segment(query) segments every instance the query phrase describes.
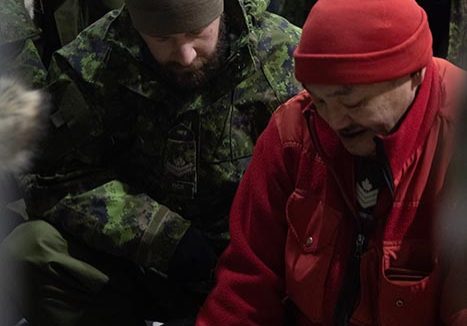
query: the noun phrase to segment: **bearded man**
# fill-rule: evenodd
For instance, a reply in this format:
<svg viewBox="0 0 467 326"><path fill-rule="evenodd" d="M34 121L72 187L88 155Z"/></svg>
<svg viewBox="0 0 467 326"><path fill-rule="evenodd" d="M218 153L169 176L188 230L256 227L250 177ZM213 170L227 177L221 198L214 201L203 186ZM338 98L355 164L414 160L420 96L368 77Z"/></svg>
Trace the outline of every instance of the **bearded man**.
<svg viewBox="0 0 467 326"><path fill-rule="evenodd" d="M49 72L49 87L54 105L48 139L44 143L34 173L23 178L30 221L16 228L1 246L1 257L25 274L25 291L16 291L14 284L4 284L1 292L19 303L28 321L34 325L144 325L144 319L164 321L193 318L210 288L212 270L218 256L228 241L228 211L239 180L248 164L254 142L278 104L295 94L300 89L293 75L292 53L301 31L279 16L266 12L267 1L177 0L128 0L125 7L107 14L54 55Z"/></svg>

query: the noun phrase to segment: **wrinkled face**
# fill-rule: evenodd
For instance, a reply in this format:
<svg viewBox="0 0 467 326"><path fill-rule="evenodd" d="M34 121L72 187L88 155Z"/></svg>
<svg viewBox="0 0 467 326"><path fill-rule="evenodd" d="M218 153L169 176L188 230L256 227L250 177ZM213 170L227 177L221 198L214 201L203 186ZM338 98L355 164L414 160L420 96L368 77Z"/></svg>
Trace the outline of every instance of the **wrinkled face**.
<svg viewBox="0 0 467 326"><path fill-rule="evenodd" d="M391 132L397 125L399 121L410 106L415 97L417 88L423 79L423 73L421 71L399 79L371 84L345 85L332 85L306 84L305 87L309 92L318 113L338 135L343 145L351 154L359 156L370 156L375 154L375 144L373 138L378 135L384 136Z"/></svg>
<svg viewBox="0 0 467 326"><path fill-rule="evenodd" d="M217 69L220 65L220 47L224 46L223 41L223 37L224 24L223 20L220 16L208 25L200 29L186 33L172 34L164 36L154 36L140 33L151 53L161 69L161 73L171 82L177 86L188 88L196 88L203 85L210 75L213 70Z"/></svg>

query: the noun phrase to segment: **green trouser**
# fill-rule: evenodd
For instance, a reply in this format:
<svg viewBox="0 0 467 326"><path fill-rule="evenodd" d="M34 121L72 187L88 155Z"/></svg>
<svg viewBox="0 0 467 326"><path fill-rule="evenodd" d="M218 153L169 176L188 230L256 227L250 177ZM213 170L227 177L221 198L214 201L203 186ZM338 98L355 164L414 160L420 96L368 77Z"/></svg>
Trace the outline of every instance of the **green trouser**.
<svg viewBox="0 0 467 326"><path fill-rule="evenodd" d="M64 326L81 325L92 326L121 325L127 326L145 325L144 319L165 320L169 318L167 312L172 310L171 314L177 314L174 309L178 310L180 315L194 315L197 311L186 312L191 305L179 300L178 292L179 288L169 282L165 278L150 270L145 270L126 260L96 252L63 235L48 222L38 220L25 223L17 227L3 242L0 247L0 262L8 267L7 276L0 278L0 301L10 301L24 314L31 325Z"/></svg>

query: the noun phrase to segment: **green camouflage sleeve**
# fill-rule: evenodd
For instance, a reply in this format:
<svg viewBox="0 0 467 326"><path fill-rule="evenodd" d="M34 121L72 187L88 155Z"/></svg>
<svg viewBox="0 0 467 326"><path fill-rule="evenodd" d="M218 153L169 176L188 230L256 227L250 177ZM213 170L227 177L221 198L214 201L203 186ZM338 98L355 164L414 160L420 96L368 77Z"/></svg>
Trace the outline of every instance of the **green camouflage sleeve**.
<svg viewBox="0 0 467 326"><path fill-rule="evenodd" d="M23 178L29 217L45 219L67 233L97 250L124 257L147 267L153 267L165 274L168 269L168 263L177 245L190 225L188 221L143 193L136 191L119 180L114 168L117 151L104 127L103 109L93 100L93 93L89 90L99 88L95 85L87 85L82 81L75 82L76 78L66 66L61 66L54 60L49 72L49 88L55 108L50 117L51 123L49 135L42 147L42 155L34 173Z"/></svg>
<svg viewBox="0 0 467 326"><path fill-rule="evenodd" d="M189 222L163 205L159 204L144 193L136 193L131 191L130 187L118 181L113 180L89 191L77 194L68 194L42 216L53 224L79 238L87 244L97 249L106 251L112 254L126 257L139 264L146 266L154 267L161 272L167 273L170 258L174 252L175 248L189 226Z"/></svg>

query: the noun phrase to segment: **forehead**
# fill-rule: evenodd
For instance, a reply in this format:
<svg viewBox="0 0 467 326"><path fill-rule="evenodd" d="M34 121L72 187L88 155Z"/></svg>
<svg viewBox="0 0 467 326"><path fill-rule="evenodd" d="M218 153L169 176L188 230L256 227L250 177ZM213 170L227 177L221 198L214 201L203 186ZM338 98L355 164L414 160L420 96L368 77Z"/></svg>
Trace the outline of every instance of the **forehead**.
<svg viewBox="0 0 467 326"><path fill-rule="evenodd" d="M383 93L392 87L392 81L386 81L382 82L367 84L341 85L310 84L304 85L307 90L314 96L324 98L333 98L338 97L357 96L376 95L379 93Z"/></svg>
<svg viewBox="0 0 467 326"><path fill-rule="evenodd" d="M188 34L197 35L201 35L210 34L214 31L215 31L219 28L221 17L215 18L212 22L207 25L191 30L182 33L166 34L158 34L157 32L149 34L145 34L141 32L139 33L142 35L147 38L151 38L155 39L160 38L174 38L174 39L178 38L182 38Z"/></svg>

